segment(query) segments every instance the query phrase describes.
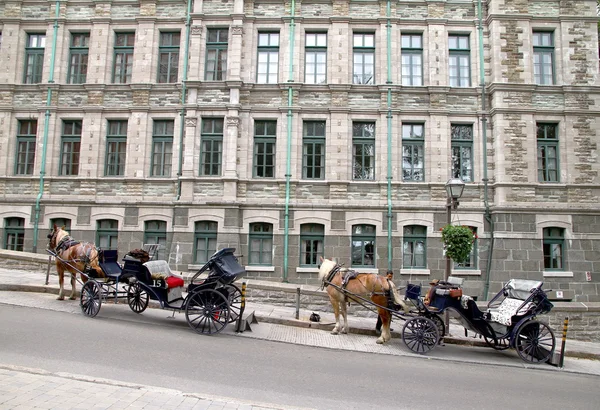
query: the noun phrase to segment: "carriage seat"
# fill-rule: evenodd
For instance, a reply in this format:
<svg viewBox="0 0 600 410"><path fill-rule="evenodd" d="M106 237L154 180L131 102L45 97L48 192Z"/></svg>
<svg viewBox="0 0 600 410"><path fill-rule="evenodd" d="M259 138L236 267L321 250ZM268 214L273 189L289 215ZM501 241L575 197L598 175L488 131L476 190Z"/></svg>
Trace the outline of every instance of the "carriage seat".
<svg viewBox="0 0 600 410"><path fill-rule="evenodd" d="M122 268L118 263L118 255L117 250L112 250L106 249L99 252L99 264L101 268L105 275L111 278L116 278L118 279L122 272Z"/></svg>
<svg viewBox="0 0 600 410"><path fill-rule="evenodd" d="M163 281L165 287L169 289L173 288L184 287L184 280L179 276L172 273L166 260L156 260L154 261L149 261L143 264L147 269L151 276L152 280L157 281Z"/></svg>
<svg viewBox="0 0 600 410"><path fill-rule="evenodd" d="M499 294L490 301L487 312L491 321L499 323L508 326L512 326L512 316L522 316L528 314L530 310L535 306L531 299L531 295L534 290L541 288L544 282L520 279L511 279L503 288ZM501 296L505 297L500 304L496 306L492 303Z"/></svg>
<svg viewBox="0 0 600 410"><path fill-rule="evenodd" d="M512 326L512 316L521 316L527 314L533 305L532 301L525 304L523 300L511 298L505 298L501 304L496 308L487 309L490 316L490 320L507 326Z"/></svg>

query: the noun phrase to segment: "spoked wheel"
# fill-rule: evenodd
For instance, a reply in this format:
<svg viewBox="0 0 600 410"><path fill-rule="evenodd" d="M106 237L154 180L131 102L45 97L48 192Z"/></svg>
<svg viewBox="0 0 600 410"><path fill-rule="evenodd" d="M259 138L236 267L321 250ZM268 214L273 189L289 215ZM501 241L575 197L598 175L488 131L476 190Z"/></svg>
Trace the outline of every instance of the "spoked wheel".
<svg viewBox="0 0 600 410"><path fill-rule="evenodd" d="M435 347L439 339L438 327L432 320L424 317L415 317L408 320L405 324L402 330L402 339L407 347L412 351L416 353L423 354L427 353Z"/></svg>
<svg viewBox="0 0 600 410"><path fill-rule="evenodd" d="M230 310L229 324L235 322L238 318L241 312L242 296L241 291L235 284L229 284L225 286L226 291L227 291Z"/></svg>
<svg viewBox="0 0 600 410"><path fill-rule="evenodd" d="M149 301L149 296L147 291L138 283L134 283L129 286L127 293L127 300L128 304L132 311L139 314L143 312L148 307Z"/></svg>
<svg viewBox="0 0 600 410"><path fill-rule="evenodd" d="M80 300L80 306L83 314L89 317L94 317L98 314L101 307L102 300L101 289L100 285L94 280L88 280L83 286L81 291Z"/></svg>
<svg viewBox="0 0 600 410"><path fill-rule="evenodd" d="M430 316L427 317L434 322L438 331L438 336L441 340L445 335L445 326L444 321L441 317L436 314L434 314Z"/></svg>
<svg viewBox="0 0 600 410"><path fill-rule="evenodd" d="M186 319L190 327L195 331L202 334L214 334L219 332L224 329L229 322L230 312L229 303L226 297L221 293L212 289L205 289L192 294L189 297L185 310Z"/></svg>
<svg viewBox="0 0 600 410"><path fill-rule="evenodd" d="M549 360L553 353L555 348L555 339L553 331L545 324L538 321L533 320L525 323L516 332L514 344L518 354L524 361L532 363L544 363Z"/></svg>
<svg viewBox="0 0 600 410"><path fill-rule="evenodd" d="M508 349L510 346L509 339L504 338L496 339L490 338L484 335L484 339L487 345L492 348L500 351Z"/></svg>

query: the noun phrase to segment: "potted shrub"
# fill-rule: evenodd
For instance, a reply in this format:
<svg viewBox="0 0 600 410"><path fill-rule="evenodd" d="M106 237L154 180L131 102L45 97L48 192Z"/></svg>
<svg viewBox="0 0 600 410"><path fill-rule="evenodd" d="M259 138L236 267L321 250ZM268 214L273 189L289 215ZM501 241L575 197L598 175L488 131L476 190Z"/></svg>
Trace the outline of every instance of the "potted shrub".
<svg viewBox="0 0 600 410"><path fill-rule="evenodd" d="M457 263L461 263L467 260L472 250L474 239L475 241L475 236L469 227L462 225L446 225L441 229L443 242L445 247L446 255Z"/></svg>

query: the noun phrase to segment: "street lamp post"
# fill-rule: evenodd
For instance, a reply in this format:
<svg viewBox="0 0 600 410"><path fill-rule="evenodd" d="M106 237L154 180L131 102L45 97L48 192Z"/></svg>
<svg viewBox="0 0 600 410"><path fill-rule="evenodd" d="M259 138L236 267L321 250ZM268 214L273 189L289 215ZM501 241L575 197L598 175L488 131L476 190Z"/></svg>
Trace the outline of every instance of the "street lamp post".
<svg viewBox="0 0 600 410"><path fill-rule="evenodd" d="M445 186L447 194L447 202L446 206L447 210L447 225L452 224L452 210L457 208L459 204L458 199L462 196L465 184L461 179L453 178L448 180ZM444 278L448 282L452 267L451 265L452 261L446 252L446 266ZM445 316L445 328L448 335L449 333L449 313L446 309Z"/></svg>

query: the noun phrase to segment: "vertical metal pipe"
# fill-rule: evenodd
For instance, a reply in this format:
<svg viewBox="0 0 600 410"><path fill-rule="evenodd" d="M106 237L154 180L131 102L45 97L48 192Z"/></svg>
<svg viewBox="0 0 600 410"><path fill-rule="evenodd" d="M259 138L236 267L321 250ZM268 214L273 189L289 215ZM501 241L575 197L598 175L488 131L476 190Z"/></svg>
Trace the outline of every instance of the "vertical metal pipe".
<svg viewBox="0 0 600 410"><path fill-rule="evenodd" d="M565 350L568 325L568 321L569 321L568 317L565 317L563 326L562 341L560 357L559 367L563 369L564 363Z"/></svg>
<svg viewBox="0 0 600 410"><path fill-rule="evenodd" d="M301 289L302 288L298 287L296 289L296 308L295 317L298 321L299 317L300 307Z"/></svg>
<svg viewBox="0 0 600 410"><path fill-rule="evenodd" d="M295 32L295 0L291 0L291 5L290 36L289 34L290 48L290 55L288 81L288 99L287 122L287 138L286 161L286 172L285 176L286 180L285 197L284 224L284 254L282 278L282 282L288 282L288 275L289 219L290 186L291 170L291 152L292 134L293 114L292 110L293 96L293 89L291 85L293 81L294 42Z"/></svg>
<svg viewBox="0 0 600 410"><path fill-rule="evenodd" d="M181 179L182 175L183 159L183 145L185 130L185 115L186 111L185 107L187 90L186 86L188 74L189 47L191 24L191 9L193 0L188 0L186 15L186 30L184 50L184 59L182 83L181 101L180 124L179 153L178 159L177 192L176 200L179 200L181 196L181 191L182 183Z"/></svg>
<svg viewBox="0 0 600 410"><path fill-rule="evenodd" d="M452 217L452 208L454 204L454 200L449 196L447 199L447 205L446 203L447 213L446 224L449 225L452 223L451 215ZM447 282L451 274L452 265L451 267L452 261L447 252L445 256L446 260L446 264L444 278ZM450 336L449 317L449 312L447 309L444 316L445 318L445 324L446 334Z"/></svg>
<svg viewBox="0 0 600 410"><path fill-rule="evenodd" d="M387 25L387 79L386 83L388 84L387 93L387 228L388 238L387 242L388 250L388 270L392 270L393 247L392 244L392 223L393 219L392 194L392 117L392 95L391 86L392 82L391 73L391 22L390 18L391 14L391 1L388 0L386 8Z"/></svg>
<svg viewBox="0 0 600 410"><path fill-rule="evenodd" d="M55 16L53 30L53 39L51 52L51 56L47 95L43 138L42 145L42 151L39 186L39 191L36 198L35 207L33 239L33 245L32 249L33 253L37 253L37 246L39 230L39 221L41 208L40 205L44 190L44 182L47 150L49 126L49 122L51 114L50 108L52 101L52 85L54 81L55 58L58 30L59 25L58 20L60 16L60 0L57 0L55 6Z"/></svg>

